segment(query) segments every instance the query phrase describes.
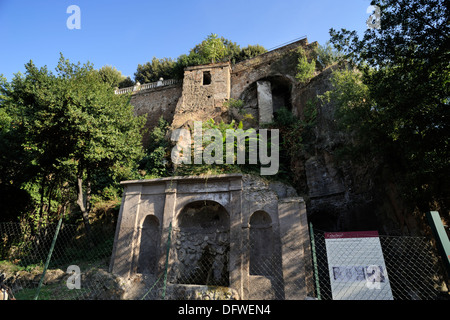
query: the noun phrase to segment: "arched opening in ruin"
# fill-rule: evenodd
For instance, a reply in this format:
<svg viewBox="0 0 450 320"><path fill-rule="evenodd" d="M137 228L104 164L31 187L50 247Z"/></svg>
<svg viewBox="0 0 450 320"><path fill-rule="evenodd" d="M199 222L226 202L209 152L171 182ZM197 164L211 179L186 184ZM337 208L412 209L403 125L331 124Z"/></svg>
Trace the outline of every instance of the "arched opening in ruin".
<svg viewBox="0 0 450 320"><path fill-rule="evenodd" d="M250 242L250 262L249 271L250 275L256 275L269 276L273 275L273 265L274 243L274 239L272 227L272 220L268 213L261 211L255 211L250 218L249 238Z"/></svg>
<svg viewBox="0 0 450 320"><path fill-rule="evenodd" d="M279 75L275 75L262 78L250 84L243 92L239 98L244 101L244 107L240 112L244 114L250 114L255 119L259 119L260 124L265 122L267 123L277 119L277 116L280 109L284 108L292 112L292 99L291 94L293 85L290 79L284 76Z"/></svg>
<svg viewBox="0 0 450 320"><path fill-rule="evenodd" d="M137 273L148 274L156 274L157 269L157 265L159 254L160 229L160 225L159 221L157 217L153 215L148 215L144 220L141 227L140 232L140 241L139 256L137 268Z"/></svg>
<svg viewBox="0 0 450 320"><path fill-rule="evenodd" d="M197 201L188 204L183 208L178 217L178 232L176 236L176 246L178 269L175 277L178 284L212 285L217 286L229 286L229 276L228 265L230 245L229 241L230 219L229 215L225 208L217 202L211 201Z"/></svg>
<svg viewBox="0 0 450 320"><path fill-rule="evenodd" d="M271 84L273 107L273 111L275 119L279 110L284 107L290 111L292 111L292 106L291 95L292 85L290 80L285 77L281 76L275 76L267 78Z"/></svg>

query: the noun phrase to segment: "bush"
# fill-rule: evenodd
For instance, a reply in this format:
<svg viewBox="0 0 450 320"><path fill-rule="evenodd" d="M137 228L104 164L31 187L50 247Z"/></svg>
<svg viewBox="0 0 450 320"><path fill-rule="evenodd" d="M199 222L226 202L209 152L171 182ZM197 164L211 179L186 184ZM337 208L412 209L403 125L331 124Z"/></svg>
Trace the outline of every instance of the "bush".
<svg viewBox="0 0 450 320"><path fill-rule="evenodd" d="M299 82L303 83L307 83L314 75L316 64L314 60L311 60L311 62L308 62L308 57L305 51L302 47L300 47L297 52L298 52L299 58L298 57L297 71L296 78Z"/></svg>

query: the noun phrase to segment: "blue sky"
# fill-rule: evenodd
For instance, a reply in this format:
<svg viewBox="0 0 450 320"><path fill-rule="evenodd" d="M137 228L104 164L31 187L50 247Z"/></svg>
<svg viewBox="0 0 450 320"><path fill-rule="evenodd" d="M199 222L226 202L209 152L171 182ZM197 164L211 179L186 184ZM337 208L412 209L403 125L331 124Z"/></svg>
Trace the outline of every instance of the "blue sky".
<svg viewBox="0 0 450 320"><path fill-rule="evenodd" d="M130 0L126 1L108 0L0 0L0 28L1 32L0 71L9 81L15 72L24 71L24 64L31 60L39 67L46 65L53 71L58 61L60 52L72 62L92 62L97 69L105 65L114 66L125 75L132 77L138 65L149 61L154 57L161 58L166 57L175 58L187 52L213 32L244 47L250 44L259 44L268 49L306 35L310 43L316 41L323 44L329 41L329 28L356 30L361 34L366 30L367 10L370 0L235 0L222 1L208 0L192 0L188 1L174 0L158 1ZM68 29L66 23L71 14L65 12L70 5L78 5L81 11L81 29Z"/></svg>

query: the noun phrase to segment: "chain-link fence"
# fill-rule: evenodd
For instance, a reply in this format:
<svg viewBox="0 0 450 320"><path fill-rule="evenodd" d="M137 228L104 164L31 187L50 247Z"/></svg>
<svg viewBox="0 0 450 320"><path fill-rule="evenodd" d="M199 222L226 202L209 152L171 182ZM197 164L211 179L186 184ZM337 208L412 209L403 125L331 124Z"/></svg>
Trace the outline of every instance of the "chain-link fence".
<svg viewBox="0 0 450 320"><path fill-rule="evenodd" d="M231 273L230 250L229 234L225 230L214 234L194 233L187 234L175 229L168 244L170 259L161 270L158 279L148 275L146 277L148 291L144 294L144 299L152 300L156 299L185 300L231 300L240 299L239 293L232 288L233 277ZM277 245L267 239L251 236L248 240L243 242L239 248L240 258L240 268L236 271L241 279L246 291L246 299L255 300L269 300L304 299L307 292L306 267L303 258L302 250L290 250L282 252L281 244ZM190 239L186 242L178 239Z"/></svg>
<svg viewBox="0 0 450 320"><path fill-rule="evenodd" d="M0 274L4 275L4 285L11 289L12 295L18 300L70 300L97 299L110 298L114 289L114 278L107 273L114 240L114 231L93 228L90 233L86 233L84 227L77 227L73 225L61 224L58 230L58 223L31 229L29 224L11 223L0 223ZM51 251L51 258L48 256Z"/></svg>
<svg viewBox="0 0 450 320"><path fill-rule="evenodd" d="M26 225L15 223L0 223L0 273L5 275L5 284L17 300L80 300L135 299L153 300L166 299L239 299L239 294L230 288L230 239L226 231L215 235L191 235L190 241L179 241L190 236L175 231L164 246L164 258L169 251L170 260L159 261L159 274L140 274L138 280L134 279L125 284L108 272L114 241L114 230L94 228L88 234L84 227L62 224L55 242L56 224L34 230ZM322 300L329 300L349 297L353 299L359 298L355 292L368 285L368 279L374 279L372 291L385 295L374 298L401 300L432 300L444 298L441 292L444 276L439 257L429 239L422 237L408 237L378 236L383 259L382 267L378 261L364 265L353 260L363 251L376 254L378 247L370 248L347 244L339 248L327 245L326 232L314 230L311 245L304 248L311 260L304 261L301 251L284 252L275 246L268 246L251 237L241 249L247 252L241 262L247 271L245 280L248 285L248 295L253 299L284 300L298 293ZM389 284L389 292L377 289L376 283ZM337 293L336 288L344 288L346 292ZM332 257L338 257L339 261L330 263ZM379 267L371 270L374 264ZM356 262L348 264L349 259Z"/></svg>
<svg viewBox="0 0 450 320"><path fill-rule="evenodd" d="M438 254L428 238L424 237L394 236L378 236L372 244L376 244L374 248L360 242L348 239L339 246L327 244L327 233L319 230L314 230L314 246L313 251L315 278L315 292L317 297L323 300L344 299L364 299L364 289L371 293L371 299L390 300L426 300L449 299L449 294L441 291L445 287L445 273ZM381 248L382 261L378 260L372 263L364 265L356 263L346 263L350 260L357 261L356 257L366 254L375 255ZM387 290L379 290L384 287ZM334 261L330 262L333 257Z"/></svg>

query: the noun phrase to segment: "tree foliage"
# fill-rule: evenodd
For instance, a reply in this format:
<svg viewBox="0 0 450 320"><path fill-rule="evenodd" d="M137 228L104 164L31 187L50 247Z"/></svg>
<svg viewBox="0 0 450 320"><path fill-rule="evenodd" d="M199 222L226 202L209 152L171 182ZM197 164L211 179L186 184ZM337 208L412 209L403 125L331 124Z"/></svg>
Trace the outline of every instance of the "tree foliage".
<svg viewBox="0 0 450 320"><path fill-rule="evenodd" d="M133 86L133 82L130 78L125 76L113 66L108 66L106 65L99 69L98 72L99 73L102 80L107 83L113 88L123 88Z"/></svg>
<svg viewBox="0 0 450 320"><path fill-rule="evenodd" d="M334 49L330 42L328 42L324 45L318 45L318 46L313 54L317 57L315 59L318 67L322 70L329 66L330 66L342 60L342 54L338 51Z"/></svg>
<svg viewBox="0 0 450 320"><path fill-rule="evenodd" d="M96 182L95 178L101 176L128 176L136 161L142 157L141 138L142 119L134 116L133 109L126 95L115 95L110 82L105 80L101 72L94 70L92 65L88 63L84 65L71 63L61 55L55 74L48 71L46 67L38 68L31 61L25 66L26 70L25 75L17 74L10 83L3 83L1 90L4 97L1 106L2 131L14 147L11 154L7 154L0 165L13 168L9 177L2 177L1 184L11 183L26 190L32 195L40 195L34 198L38 208L30 214L39 220L61 211L66 203L74 200L74 195L87 226L91 192ZM14 169L14 161L20 161L21 169ZM52 200L56 200L57 204L52 210ZM9 148L2 145L2 153Z"/></svg>
<svg viewBox="0 0 450 320"><path fill-rule="evenodd" d="M169 58L158 59L155 57L153 57L152 61L144 64L143 65L139 64L135 73L135 81L142 84L154 82L158 81L160 78L167 79L171 79L175 78L174 70L176 62Z"/></svg>
<svg viewBox="0 0 450 320"><path fill-rule="evenodd" d="M206 61L213 63L220 61L225 56L226 52L226 48L224 42L220 39L219 39L217 34L210 34L199 46L199 53L202 58Z"/></svg>
<svg viewBox="0 0 450 320"><path fill-rule="evenodd" d="M258 45L249 45L246 47L242 48L238 54L233 56L232 58L235 63L249 59L253 58L262 54L266 53L267 51L264 47L257 44Z"/></svg>
<svg viewBox="0 0 450 320"><path fill-rule="evenodd" d="M135 75L135 81L139 81L141 84L158 81L161 77L165 79L183 79L184 71L186 67L212 63L223 62L228 61L232 63L237 63L241 61L255 57L266 52L265 48L259 45L249 45L242 49L239 45L224 37L220 37L216 34L210 34L201 43L196 45L190 50L188 54L182 54L175 60L168 58L158 59L154 57L151 62L148 62L143 65L138 65Z"/></svg>
<svg viewBox="0 0 450 320"><path fill-rule="evenodd" d="M299 82L303 83L307 83L313 76L316 68L316 63L314 59L309 58L307 52L301 47L300 47L297 52L299 57L298 58L297 71L296 78Z"/></svg>
<svg viewBox="0 0 450 320"><path fill-rule="evenodd" d="M440 197L439 193L444 193L449 190L448 185L442 178L450 175L450 153L449 149L450 131L449 85L450 81L450 27L448 23L449 3L442 0L419 0L407 1L379 0L372 1L372 5L377 5L381 10L380 28L367 30L361 39L353 32L344 29L340 31L331 29L331 41L359 71L361 75L342 74L335 79L339 82L338 90L349 93L351 88L344 88L352 84L356 87L355 76L360 79L358 83L363 83L365 100L357 99L354 95L348 100L358 103L352 107L347 104L341 110L341 119L362 137L369 139L373 145L372 151L383 157L401 174L404 185L409 191L411 198L422 197L423 210L427 210L432 197ZM351 119L355 120L352 125Z"/></svg>
<svg viewBox="0 0 450 320"><path fill-rule="evenodd" d="M140 169L145 171L143 173L146 178L155 178L164 177L169 175L170 151L170 145L167 136L170 127L168 122L161 116L156 127L150 132L149 137L150 142L145 155L139 164Z"/></svg>

